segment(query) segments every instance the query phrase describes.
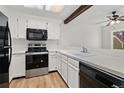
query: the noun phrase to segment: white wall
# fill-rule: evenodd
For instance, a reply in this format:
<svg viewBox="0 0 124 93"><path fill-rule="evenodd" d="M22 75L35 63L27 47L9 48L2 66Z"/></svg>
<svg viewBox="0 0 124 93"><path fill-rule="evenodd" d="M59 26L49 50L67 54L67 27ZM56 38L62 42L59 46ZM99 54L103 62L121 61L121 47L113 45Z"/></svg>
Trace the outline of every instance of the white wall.
<svg viewBox="0 0 124 93"><path fill-rule="evenodd" d="M54 23L60 24L62 21L61 19L54 19L46 17L39 16L35 16L30 14L26 14L22 12L18 11L14 11L10 9L8 9L8 8L4 6L0 6L0 11L2 11L8 18L12 16L17 17L26 18L30 19L41 20ZM27 50L27 46L29 42L24 39L13 39L12 42L13 48L13 52L15 52L18 51L16 52L21 51L26 51ZM55 49L59 47L59 40L49 40L46 42L48 49Z"/></svg>
<svg viewBox="0 0 124 93"><path fill-rule="evenodd" d="M8 18L6 17L0 12L0 26L6 26L6 21L7 23Z"/></svg>
<svg viewBox="0 0 124 93"><path fill-rule="evenodd" d="M61 42L62 46L80 46L82 45L87 47L96 48L100 48L101 46L101 31L100 27L99 27L95 25L89 25L85 22L88 21L84 19L82 14L81 16L80 14L80 16L69 23L67 24L62 24L61 35Z"/></svg>
<svg viewBox="0 0 124 93"><path fill-rule="evenodd" d="M102 45L102 48L105 49L113 49L113 32L122 31L124 31L124 24L122 21L121 23L113 25L114 26L104 27L106 26L102 27L101 28L102 34L101 32L102 38L101 36L102 39L102 43L101 41Z"/></svg>

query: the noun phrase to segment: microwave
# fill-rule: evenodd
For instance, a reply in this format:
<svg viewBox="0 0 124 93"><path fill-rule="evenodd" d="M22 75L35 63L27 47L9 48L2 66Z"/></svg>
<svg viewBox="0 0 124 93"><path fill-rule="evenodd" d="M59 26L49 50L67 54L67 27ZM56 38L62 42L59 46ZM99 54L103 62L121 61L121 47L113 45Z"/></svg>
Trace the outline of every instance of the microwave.
<svg viewBox="0 0 124 93"><path fill-rule="evenodd" d="M39 29L27 28L27 40L41 41L46 41L47 39L47 30L41 29Z"/></svg>

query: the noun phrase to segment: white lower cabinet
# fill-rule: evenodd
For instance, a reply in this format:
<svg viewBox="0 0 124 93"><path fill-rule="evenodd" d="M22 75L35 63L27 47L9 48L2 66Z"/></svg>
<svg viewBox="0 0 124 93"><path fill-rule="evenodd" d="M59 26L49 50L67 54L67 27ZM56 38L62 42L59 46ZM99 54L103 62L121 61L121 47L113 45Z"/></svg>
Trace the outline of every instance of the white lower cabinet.
<svg viewBox="0 0 124 93"><path fill-rule="evenodd" d="M68 58L68 86L71 88L78 88L79 86L79 62L71 58Z"/></svg>
<svg viewBox="0 0 124 93"><path fill-rule="evenodd" d="M70 64L68 64L68 86L72 88L78 88L79 86L79 69Z"/></svg>
<svg viewBox="0 0 124 93"><path fill-rule="evenodd" d="M53 71L57 70L58 65L56 53L55 51L50 51L49 54L49 71Z"/></svg>
<svg viewBox="0 0 124 93"><path fill-rule="evenodd" d="M62 62L62 74L61 74L66 83L67 83L67 70L68 66L67 68L67 63L63 61Z"/></svg>
<svg viewBox="0 0 124 93"><path fill-rule="evenodd" d="M9 75L11 81L13 78L18 77L25 76L25 54L15 54L11 56L13 57L12 58L9 70Z"/></svg>
<svg viewBox="0 0 124 93"><path fill-rule="evenodd" d="M49 71L52 71L57 70L56 57L54 56L49 56Z"/></svg>
<svg viewBox="0 0 124 93"><path fill-rule="evenodd" d="M57 52L56 54L56 58L55 55L55 53L51 52L49 54L49 71L57 70L67 84L70 88L79 88L79 63L76 59L75 61L74 59L69 57Z"/></svg>
<svg viewBox="0 0 124 93"><path fill-rule="evenodd" d="M61 64L62 66L61 62L62 64L61 59L61 54L59 53L57 53L57 62L58 64L57 69L60 74L62 73L62 67Z"/></svg>

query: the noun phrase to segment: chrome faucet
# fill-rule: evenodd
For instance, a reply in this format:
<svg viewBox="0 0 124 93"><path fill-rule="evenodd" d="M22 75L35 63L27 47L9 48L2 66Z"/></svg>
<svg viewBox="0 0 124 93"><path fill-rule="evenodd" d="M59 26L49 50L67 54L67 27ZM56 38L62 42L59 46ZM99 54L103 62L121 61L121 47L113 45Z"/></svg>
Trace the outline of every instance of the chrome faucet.
<svg viewBox="0 0 124 93"><path fill-rule="evenodd" d="M86 49L83 45L81 52L86 53L87 53L87 47Z"/></svg>

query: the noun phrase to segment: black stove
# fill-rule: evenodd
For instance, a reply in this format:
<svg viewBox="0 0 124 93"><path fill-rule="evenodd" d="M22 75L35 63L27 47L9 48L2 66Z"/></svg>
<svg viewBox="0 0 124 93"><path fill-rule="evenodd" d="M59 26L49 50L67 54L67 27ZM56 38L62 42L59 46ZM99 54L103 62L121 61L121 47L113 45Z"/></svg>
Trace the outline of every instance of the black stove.
<svg viewBox="0 0 124 93"><path fill-rule="evenodd" d="M47 48L42 46L43 47L39 46L29 46L28 49L28 51L26 51L26 78L33 77L33 76L37 76L41 75L49 73L48 72L48 52Z"/></svg>
<svg viewBox="0 0 124 93"><path fill-rule="evenodd" d="M28 47L28 51L26 52L48 52L47 48L45 47Z"/></svg>

